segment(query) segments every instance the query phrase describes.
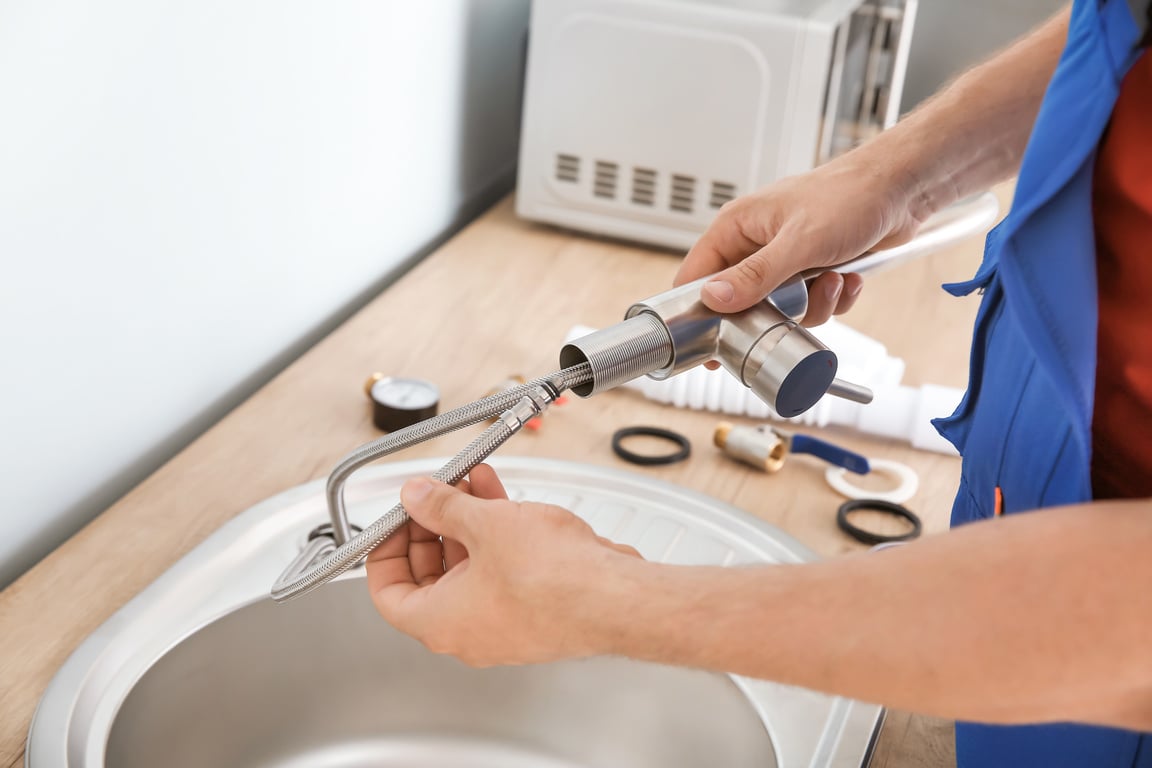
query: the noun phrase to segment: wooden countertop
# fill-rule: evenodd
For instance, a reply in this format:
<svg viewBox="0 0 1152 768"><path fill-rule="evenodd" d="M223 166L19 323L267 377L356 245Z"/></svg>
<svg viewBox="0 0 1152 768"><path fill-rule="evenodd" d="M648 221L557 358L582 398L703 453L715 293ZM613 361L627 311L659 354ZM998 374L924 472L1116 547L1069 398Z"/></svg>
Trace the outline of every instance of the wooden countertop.
<svg viewBox="0 0 1152 768"><path fill-rule="evenodd" d="M580 236L518 221L506 199L460 233L7 589L0 593L0 767L22 765L25 737L34 708L51 677L75 647L117 609L222 524L255 503L295 485L323 477L344 453L376 436L361 385L372 370L429 378L442 386L442 411L472 400L511 373L538 376L555 369L561 341L575 323L601 327L619 320L630 303L667 289L680 259L673 255ZM762 475L726 458L709 445L717 415L676 410L619 390L551 410L540 432L517 435L499 453L567 459L635 470L609 451L610 433L622 426L645 423L664 424L689 436L697 448L690 462L669 467L639 470L724 499L785 529L822 555L833 556L862 548L837 530L833 513L840 499L824 484L819 463L797 457L777 476ZM970 331L978 300L949 298L938 285L970 276L980 260L981 238L974 238L960 246L870 278L857 308L848 316L851 325L876 337L908 362L905 382L965 385ZM927 534L945 531L960 460L836 430L833 439L869 456L892 458L912 465L921 477L920 491L908 504L923 516ZM891 711L878 745L874 766L954 766L950 723ZM404 453L403 458L451 455L463 445L459 435L448 435Z"/></svg>

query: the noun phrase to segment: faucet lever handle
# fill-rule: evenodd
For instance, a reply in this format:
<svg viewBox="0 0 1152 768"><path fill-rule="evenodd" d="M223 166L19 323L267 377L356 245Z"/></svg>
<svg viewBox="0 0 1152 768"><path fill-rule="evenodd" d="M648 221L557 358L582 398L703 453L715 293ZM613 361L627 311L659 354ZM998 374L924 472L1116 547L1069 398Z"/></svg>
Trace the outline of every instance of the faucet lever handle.
<svg viewBox="0 0 1152 768"><path fill-rule="evenodd" d="M834 378L826 393L845 399L862 404L870 404L874 398L874 393L867 387L849 382L839 378Z"/></svg>

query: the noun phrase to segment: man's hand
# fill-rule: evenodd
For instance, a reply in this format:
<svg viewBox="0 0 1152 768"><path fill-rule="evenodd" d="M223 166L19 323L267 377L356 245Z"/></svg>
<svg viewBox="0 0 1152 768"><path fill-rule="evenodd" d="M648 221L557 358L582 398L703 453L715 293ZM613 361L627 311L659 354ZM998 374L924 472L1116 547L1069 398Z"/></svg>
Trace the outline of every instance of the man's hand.
<svg viewBox="0 0 1152 768"><path fill-rule="evenodd" d="M866 158L866 147L802 175L785 179L726 204L686 257L674 283L679 285L719 271L705 286L701 297L710 308L723 312L735 312L750 307L791 276L811 268L836 266L875 248L890 247L910 240L929 211L913 211L913 184L898 176L879 173ZM804 325L819 325L831 316L849 310L864 284L860 275L827 273L816 279L810 291L809 308Z"/></svg>
<svg viewBox="0 0 1152 768"><path fill-rule="evenodd" d="M806 174L776 182L762 190L726 204L686 258L676 279L678 285L719 272L706 286L701 297L708 306L719 312L735 312L753 305L788 278L807 269L839 265L872 249L894 246L910 239L924 220L951 203L982 190L1016 173L1044 94L1067 37L1070 11L1066 7L1048 22L994 58L972 70L889 129L854 150ZM862 285L859 277L828 274L815 280L805 325L816 325L851 306Z"/></svg>
<svg viewBox="0 0 1152 768"><path fill-rule="evenodd" d="M474 468L469 482L458 489L423 478L407 482L400 497L412 521L372 552L367 559L367 582L377 609L392 625L423 642L432 652L453 654L472 666L532 663L597 654L605 649L595 630L605 623L593 620L603 604L598 598L605 589L627 594L625 584L609 575L620 562L639 557L636 551L598 536L583 520L555 505L510 502L499 479L487 464Z"/></svg>

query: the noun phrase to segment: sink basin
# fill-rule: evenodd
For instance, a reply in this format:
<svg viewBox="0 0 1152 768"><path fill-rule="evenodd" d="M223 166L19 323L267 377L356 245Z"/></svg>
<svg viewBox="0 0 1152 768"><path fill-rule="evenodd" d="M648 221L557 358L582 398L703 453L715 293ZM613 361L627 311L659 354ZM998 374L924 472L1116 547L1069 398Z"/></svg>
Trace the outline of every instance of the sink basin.
<svg viewBox="0 0 1152 768"><path fill-rule="evenodd" d="M553 768L718 766L771 768L865 765L882 718L880 708L768 682L612 658L601 658L533 666L476 670L432 653L388 626L371 608L360 568L302 598L277 606L266 596L271 583L304 543L308 531L326 520L322 483L312 483L268 499L225 525L114 615L79 647L52 681L33 719L25 764L31 768L174 768L212 766L216 768ZM805 561L813 556L789 536L709 497L635 474L576 464L528 459L494 461L513 496L562 504L588 520L599 533L636 546L649 559L690 564L736 564ZM433 471L440 463L420 460L365 469L348 489L350 519L365 525L394 503L404 478Z"/></svg>
<svg viewBox="0 0 1152 768"><path fill-rule="evenodd" d="M729 678L614 659L600 659L529 667L471 670L453 660L425 652L419 644L391 629L376 616L360 580L346 581L282 606L263 600L228 615L190 636L153 665L133 688L114 719L106 753L106 763L123 768L321 765L344 768L376 766L469 766L680 765L773 766L772 746L754 711Z"/></svg>

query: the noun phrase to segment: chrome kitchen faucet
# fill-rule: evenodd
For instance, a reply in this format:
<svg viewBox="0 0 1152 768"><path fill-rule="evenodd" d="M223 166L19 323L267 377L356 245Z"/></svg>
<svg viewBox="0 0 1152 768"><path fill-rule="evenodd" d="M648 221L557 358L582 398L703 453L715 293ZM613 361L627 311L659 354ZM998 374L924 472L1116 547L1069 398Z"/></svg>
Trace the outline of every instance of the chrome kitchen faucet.
<svg viewBox="0 0 1152 768"><path fill-rule="evenodd" d="M803 308L807 301L803 281L797 281L741 313L721 314L706 307L699 298L704 279L673 289L631 306L622 322L573 341L561 349L559 371L432 418L363 445L344 458L332 472L325 487L331 524L316 532L273 586L271 595L278 603L307 593L348 570L407 522L408 516L400 502L366 529L354 533L348 521L343 495L346 482L357 469L394 452L496 416L496 421L432 476L437 480L455 485L535 416L539 415L567 389L585 398L645 375L661 380L714 359L784 417L803 413L827 393L867 404L873 396L868 389L836 379L837 356L779 308ZM804 291L804 302L797 303L797 291Z"/></svg>
<svg viewBox="0 0 1152 768"><path fill-rule="evenodd" d="M496 417L496 421L432 476L439 481L454 485L568 389L585 398L643 376L664 379L714 359L783 417L793 417L811 408L825 393L867 404L873 397L868 389L836 378L837 360L835 354L799 325L808 304L806 279L826 270L816 269L796 276L757 304L739 313L720 314L703 305L699 293L706 278L667 291L629 307L622 322L565 344L560 353L561 370L392 433L361 446L341 460L329 477L325 491L331 523L313 531L306 545L271 588L272 599L281 602L305 594L350 569L407 522L408 516L400 502L363 531L354 532L349 524L343 496L344 486L355 471L375 460L436 437ZM958 203L936 214L911 242L862 256L838 267L834 271L859 273L895 265L943 248L990 226L1000 212L997 200L990 192Z"/></svg>

